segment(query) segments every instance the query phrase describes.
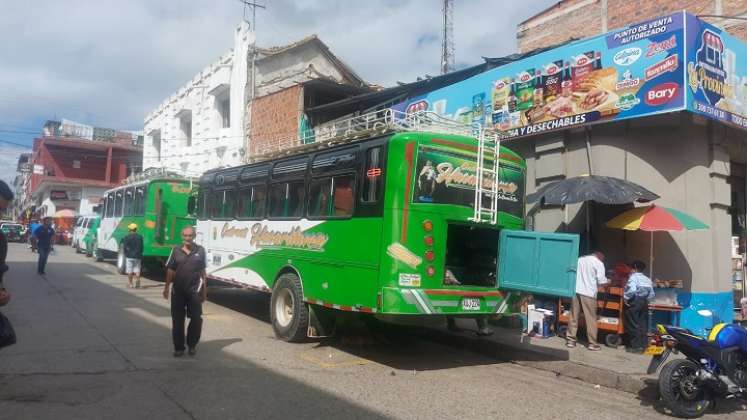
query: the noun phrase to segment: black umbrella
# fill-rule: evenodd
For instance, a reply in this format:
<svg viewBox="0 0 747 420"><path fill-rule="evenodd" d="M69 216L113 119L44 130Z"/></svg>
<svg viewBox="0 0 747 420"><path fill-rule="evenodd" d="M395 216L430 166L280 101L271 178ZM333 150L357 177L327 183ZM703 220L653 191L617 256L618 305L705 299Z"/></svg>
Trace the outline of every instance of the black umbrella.
<svg viewBox="0 0 747 420"><path fill-rule="evenodd" d="M593 201L604 204L624 204L636 202L648 202L657 199L658 195L635 183L617 178L604 176L588 175L570 178L543 186L536 192L527 196L527 201L531 203L539 201L552 205L562 205L589 201Z"/></svg>

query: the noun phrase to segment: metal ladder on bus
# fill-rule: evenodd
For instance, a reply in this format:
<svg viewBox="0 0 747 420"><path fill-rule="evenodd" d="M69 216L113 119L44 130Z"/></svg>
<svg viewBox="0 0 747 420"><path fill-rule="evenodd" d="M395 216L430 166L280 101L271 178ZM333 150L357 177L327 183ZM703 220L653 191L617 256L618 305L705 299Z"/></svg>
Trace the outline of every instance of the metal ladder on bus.
<svg viewBox="0 0 747 420"><path fill-rule="evenodd" d="M480 129L478 136L478 141L475 196L474 207L474 215L470 220L475 222L497 224L498 204L499 166L500 144L500 139L498 135L494 134L486 134L485 130ZM484 203L487 197L489 203ZM485 185L486 177L489 182Z"/></svg>

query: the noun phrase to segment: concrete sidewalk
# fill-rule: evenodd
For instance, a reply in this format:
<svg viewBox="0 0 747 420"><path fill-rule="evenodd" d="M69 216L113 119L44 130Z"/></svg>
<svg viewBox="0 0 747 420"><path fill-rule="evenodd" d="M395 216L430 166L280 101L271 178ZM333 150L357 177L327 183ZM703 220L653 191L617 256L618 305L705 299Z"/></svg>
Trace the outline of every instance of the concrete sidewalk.
<svg viewBox="0 0 747 420"><path fill-rule="evenodd" d="M593 352L580 345L572 349L565 347L565 340L559 337L541 338L533 338L521 333L517 330L491 326L495 332L491 337L477 337L474 321L467 319L457 319L457 324L464 332L452 332L444 328L433 330L429 333L429 338L444 344L459 345L481 354L521 365L552 372L559 376L567 377L602 386L636 394L650 391L657 376L646 375L646 370L651 358L640 354L628 353L623 346L616 349L603 346L601 351ZM454 341L455 336L460 339Z"/></svg>

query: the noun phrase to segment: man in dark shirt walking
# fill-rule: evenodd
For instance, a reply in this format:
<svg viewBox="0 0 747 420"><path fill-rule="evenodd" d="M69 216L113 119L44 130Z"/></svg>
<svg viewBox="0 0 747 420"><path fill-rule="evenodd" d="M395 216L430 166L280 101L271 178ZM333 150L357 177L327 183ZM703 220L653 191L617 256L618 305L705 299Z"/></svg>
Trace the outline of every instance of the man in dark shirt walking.
<svg viewBox="0 0 747 420"><path fill-rule="evenodd" d="M52 249L52 243L54 239L55 233L54 229L51 226L52 219L49 217L45 217L42 226L37 227L33 234L37 241L37 248L39 256L38 260L37 273L41 275L45 274L45 269L48 257Z"/></svg>
<svg viewBox="0 0 747 420"><path fill-rule="evenodd" d="M10 299L10 295L5 289L2 281L5 272L9 269L6 262L8 246L7 239L1 230L0 233L0 306L6 305ZM13 199L14 195L8 185L4 181L0 180L0 216L5 211Z"/></svg>
<svg viewBox="0 0 747 420"><path fill-rule="evenodd" d="M172 334L174 349L174 358L183 356L185 348L185 340L184 331L185 315L189 315L190 321L187 330L186 343L190 356L196 355L196 347L200 339L202 324L202 303L207 299L206 280L206 256L204 248L194 243L195 230L192 226L183 229L181 233L183 244L174 248L166 264L167 272L166 281L163 292L163 297L168 300L169 296L169 289L171 285L171 300Z"/></svg>
<svg viewBox="0 0 747 420"><path fill-rule="evenodd" d="M143 236L137 233L137 224L131 223L128 227L129 233L124 237L122 242L125 259L125 271L128 276L128 287L133 288L133 278L137 275L137 280L135 284L135 288L140 288L140 277L143 248Z"/></svg>

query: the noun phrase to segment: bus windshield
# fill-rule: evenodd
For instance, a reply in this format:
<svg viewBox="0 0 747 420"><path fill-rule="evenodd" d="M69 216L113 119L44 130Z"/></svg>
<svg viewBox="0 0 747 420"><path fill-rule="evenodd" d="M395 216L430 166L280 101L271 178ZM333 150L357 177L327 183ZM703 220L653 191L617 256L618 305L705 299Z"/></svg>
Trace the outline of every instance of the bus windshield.
<svg viewBox="0 0 747 420"><path fill-rule="evenodd" d="M448 204L474 207L476 180L476 159L475 154L448 150L442 148L420 145L418 152L415 186L412 199L414 203ZM521 168L501 164L499 170L498 190L499 198L499 210L521 217L523 216L524 174ZM492 178L486 177L483 182L488 183Z"/></svg>

